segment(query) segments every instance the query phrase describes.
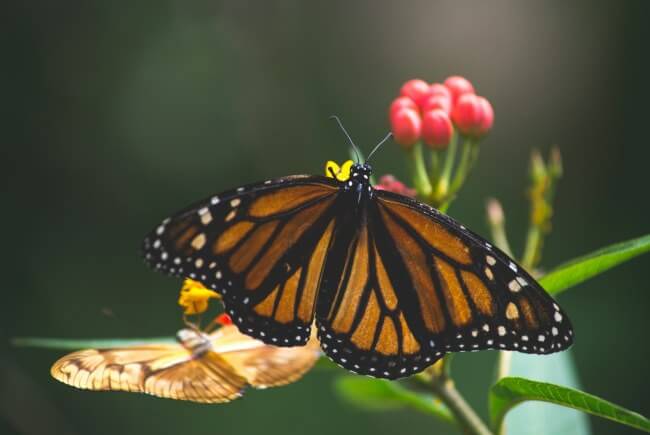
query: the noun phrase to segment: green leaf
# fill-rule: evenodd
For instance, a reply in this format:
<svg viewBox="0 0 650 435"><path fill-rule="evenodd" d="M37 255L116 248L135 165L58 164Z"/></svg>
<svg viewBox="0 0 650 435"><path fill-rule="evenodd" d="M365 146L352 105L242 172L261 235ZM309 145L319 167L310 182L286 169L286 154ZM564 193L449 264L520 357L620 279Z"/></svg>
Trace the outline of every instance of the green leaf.
<svg viewBox="0 0 650 435"><path fill-rule="evenodd" d="M314 364L314 369L323 371L340 370L340 369L333 361L326 357L322 356L317 360L317 361L315 365Z"/></svg>
<svg viewBox="0 0 650 435"><path fill-rule="evenodd" d="M368 410L380 410L395 409L407 406L430 415L434 415L444 421L455 424L454 418L445 406L431 395L412 391L407 389L398 382L378 379L374 379L358 376L343 376L336 379L335 388L339 395L351 403Z"/></svg>
<svg viewBox="0 0 650 435"><path fill-rule="evenodd" d="M508 377L502 379L491 388L489 397L490 415L493 426L498 433L503 422L505 414L513 407L525 401L534 400L552 403L572 408L645 431L650 433L650 420L637 413L633 412L593 395L571 388L544 382L540 382L518 377Z"/></svg>
<svg viewBox="0 0 650 435"><path fill-rule="evenodd" d="M591 432L588 418L586 414L570 408L556 406L549 403L529 402L525 405L518 407L507 414L505 426L516 430L511 432L520 435L536 435L540 433L551 433L555 435L589 435ZM581 389L571 351L571 350L544 356L514 352L510 353L511 357L509 375L557 384L577 389Z"/></svg>
<svg viewBox="0 0 650 435"><path fill-rule="evenodd" d="M95 349L108 348L124 347L147 344L173 343L177 341L172 337L137 338L131 339L120 339L116 338L106 339L67 339L53 338L31 337L16 337L11 340L12 345L18 347L31 347L51 349L71 350L75 350L87 348L97 348Z"/></svg>
<svg viewBox="0 0 650 435"><path fill-rule="evenodd" d="M641 237L606 247L587 255L571 261L558 267L543 277L540 281L541 285L551 294L556 294L614 267L621 263L647 252L650 251L650 234Z"/></svg>

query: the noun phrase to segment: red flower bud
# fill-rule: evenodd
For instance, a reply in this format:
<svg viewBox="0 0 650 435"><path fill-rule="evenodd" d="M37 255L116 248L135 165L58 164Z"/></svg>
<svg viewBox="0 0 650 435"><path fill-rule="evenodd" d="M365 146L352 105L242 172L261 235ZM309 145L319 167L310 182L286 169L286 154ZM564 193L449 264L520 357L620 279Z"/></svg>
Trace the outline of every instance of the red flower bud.
<svg viewBox="0 0 650 435"><path fill-rule="evenodd" d="M479 127L478 132L478 136L483 136L488 133L491 129L493 125L494 119L494 112L492 106L488 100L483 97L479 97L479 103L482 107L483 113L483 118Z"/></svg>
<svg viewBox="0 0 650 435"><path fill-rule="evenodd" d="M444 85L448 88L451 93L452 98L452 102L455 104L460 97L461 96L468 93L473 94L475 93L473 85L468 80L463 77L459 76L450 76L444 81Z"/></svg>
<svg viewBox="0 0 650 435"><path fill-rule="evenodd" d="M451 101L452 96L451 91L445 85L438 83L433 83L430 87L429 95L432 96L436 96L436 95L445 97L450 99Z"/></svg>
<svg viewBox="0 0 650 435"><path fill-rule="evenodd" d="M400 95L408 97L418 105L420 104L422 99L428 96L430 91L430 87L428 83L422 80L418 79L413 79L404 83L400 90Z"/></svg>
<svg viewBox="0 0 650 435"><path fill-rule="evenodd" d="M373 187L378 190L383 190L392 192L406 196L410 197L415 198L416 194L416 190L408 187L403 183L398 180L392 175L384 175L380 177L379 183Z"/></svg>
<svg viewBox="0 0 650 435"><path fill-rule="evenodd" d="M451 111L452 106L451 97L442 95L432 95L423 100L421 107L422 113L428 112L428 111L436 109L440 109L444 111L449 114Z"/></svg>
<svg viewBox="0 0 650 435"><path fill-rule="evenodd" d="M392 118L393 114L398 110L402 108L406 108L411 109L417 111L418 107L412 99L408 97L401 96L392 101L389 110L389 117Z"/></svg>
<svg viewBox="0 0 650 435"><path fill-rule="evenodd" d="M447 113L444 110L437 109L426 112L423 116L422 123L422 137L425 143L432 149L446 149L451 139L453 132L453 125Z"/></svg>
<svg viewBox="0 0 650 435"><path fill-rule="evenodd" d="M452 119L460 132L466 136L479 137L487 133L492 126L494 118L494 113L491 105L485 98L477 96L473 94L465 94L460 97L453 109L452 114Z"/></svg>
<svg viewBox="0 0 650 435"><path fill-rule="evenodd" d="M223 326L231 325L234 323L233 322L231 318L228 314L224 313L222 313L216 317L214 321L219 324Z"/></svg>
<svg viewBox="0 0 650 435"><path fill-rule="evenodd" d="M391 130L393 134L395 142L403 146L404 148L409 149L419 140L421 131L421 119L417 111L409 108L401 108L393 113L390 117Z"/></svg>

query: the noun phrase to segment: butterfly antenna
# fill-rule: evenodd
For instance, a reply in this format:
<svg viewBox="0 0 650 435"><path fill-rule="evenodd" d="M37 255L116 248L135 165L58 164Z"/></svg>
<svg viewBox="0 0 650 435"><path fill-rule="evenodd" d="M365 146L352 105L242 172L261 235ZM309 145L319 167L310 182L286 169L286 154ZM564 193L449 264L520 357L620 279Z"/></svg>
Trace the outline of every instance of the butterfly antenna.
<svg viewBox="0 0 650 435"><path fill-rule="evenodd" d="M333 115L328 118L335 120L338 124L340 128L344 133L346 137L353 149L355 153L357 159L357 163L360 163L360 152L356 145L355 145L346 129L344 127L341 121L338 116L334 115Z"/></svg>
<svg viewBox="0 0 650 435"><path fill-rule="evenodd" d="M366 163L369 162L371 158L378 149L392 136L392 132L389 132L374 148L370 153L366 159Z"/></svg>

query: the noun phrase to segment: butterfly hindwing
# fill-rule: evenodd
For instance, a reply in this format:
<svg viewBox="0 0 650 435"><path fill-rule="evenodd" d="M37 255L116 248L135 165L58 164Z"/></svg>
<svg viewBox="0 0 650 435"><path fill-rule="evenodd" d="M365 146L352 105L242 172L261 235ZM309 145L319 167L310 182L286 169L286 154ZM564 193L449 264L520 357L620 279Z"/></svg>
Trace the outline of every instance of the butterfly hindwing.
<svg viewBox="0 0 650 435"><path fill-rule="evenodd" d="M145 257L152 267L172 274L196 279L222 295L226 309L241 331L270 344L288 346L306 343L309 337L317 291L317 284L334 223L333 209L338 191L337 183L325 177L294 176L247 186L209 198L164 221L144 241Z"/></svg>
<svg viewBox="0 0 650 435"><path fill-rule="evenodd" d="M230 325L221 328L211 336L214 350L247 379L248 384L256 388L264 388L280 386L294 382L303 376L316 362L320 356L320 348L314 333L305 346L283 347L271 346L240 333L235 326Z"/></svg>
<svg viewBox="0 0 650 435"><path fill-rule="evenodd" d="M343 237L347 239L328 261L321 290L330 297L319 301L317 316L319 335L326 353L344 367L356 372L395 379L420 370L447 352L493 349L514 350L531 353L550 353L567 348L572 342L572 329L566 315L525 270L483 239L436 210L409 198L385 192L376 192L376 200L369 202L351 224L356 229ZM350 245L349 252L343 251L346 245ZM348 268L357 272L347 273Z"/></svg>

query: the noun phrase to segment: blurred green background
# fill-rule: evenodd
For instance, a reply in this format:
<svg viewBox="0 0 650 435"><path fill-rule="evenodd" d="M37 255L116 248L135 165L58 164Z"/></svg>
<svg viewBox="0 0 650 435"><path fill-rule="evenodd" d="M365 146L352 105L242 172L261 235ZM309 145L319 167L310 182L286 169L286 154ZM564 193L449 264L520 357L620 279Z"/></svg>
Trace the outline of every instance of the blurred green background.
<svg viewBox="0 0 650 435"><path fill-rule="evenodd" d="M480 161L450 213L485 236L484 198L495 195L505 204L511 241L520 253L527 219L527 163L531 147L561 146L566 173L559 186L553 232L547 242L543 263L548 268L598 247L649 232L648 178L649 13L648 2L449 2L146 1L116 2L92 1L6 3L3 57L3 247L1 257L5 278L0 327L0 434L227 433L304 434L449 433L449 427L409 410L373 414L350 407L336 396L331 385L337 371L312 372L295 385L267 391L250 391L245 398L227 405L203 406L119 393L83 393L49 379L49 365L64 352L10 348L6 340L12 336L89 337L135 337L171 334L181 325L176 300L180 282L149 271L141 262L138 251L141 237L168 213L211 193L261 179L295 173L321 173L325 159L346 159L346 141L327 116L338 113L356 140L366 151L387 132L386 108L404 80L415 77L437 82L452 74L463 74L495 105L495 129L483 144ZM640 258L562 295L560 300L573 319L577 337L574 353L584 389L628 408L649 415L648 344L650 294L648 257ZM456 357L455 376L460 390L486 416L485 393L493 374L494 351ZM386 146L375 159L375 172L406 176L405 158L397 146ZM596 433L635 433L630 429L602 420L591 421Z"/></svg>

